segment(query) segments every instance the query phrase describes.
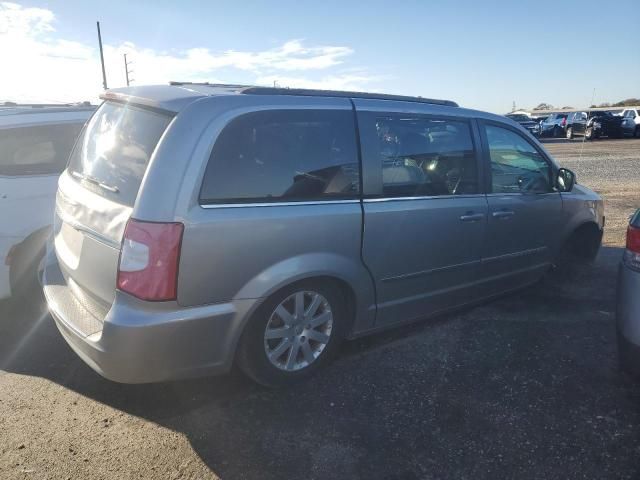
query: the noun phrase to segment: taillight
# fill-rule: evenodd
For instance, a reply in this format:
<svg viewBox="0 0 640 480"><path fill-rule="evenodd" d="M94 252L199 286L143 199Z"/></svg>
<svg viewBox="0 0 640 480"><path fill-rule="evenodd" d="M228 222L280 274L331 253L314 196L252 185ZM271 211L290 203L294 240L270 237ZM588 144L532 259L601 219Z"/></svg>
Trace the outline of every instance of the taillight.
<svg viewBox="0 0 640 480"><path fill-rule="evenodd" d="M626 249L624 255L624 262L629 266L636 269L640 269L640 228L629 225L627 232Z"/></svg>
<svg viewBox="0 0 640 480"><path fill-rule="evenodd" d="M161 223L147 222L130 219L125 227L117 277L117 288L143 300L158 301L176 300L177 296L177 280L181 243L184 227L182 223Z"/></svg>

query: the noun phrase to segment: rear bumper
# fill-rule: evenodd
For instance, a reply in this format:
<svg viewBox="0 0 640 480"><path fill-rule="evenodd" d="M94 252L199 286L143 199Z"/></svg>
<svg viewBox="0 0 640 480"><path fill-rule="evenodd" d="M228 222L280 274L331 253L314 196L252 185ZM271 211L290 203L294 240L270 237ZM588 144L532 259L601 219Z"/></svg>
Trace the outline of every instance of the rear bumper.
<svg viewBox="0 0 640 480"><path fill-rule="evenodd" d="M617 305L616 320L621 361L626 368L640 373L640 273L633 270L621 263L619 270L617 297Z"/></svg>
<svg viewBox="0 0 640 480"><path fill-rule="evenodd" d="M45 296L51 313L61 334L74 351L92 368L107 379L123 383L151 383L227 372L232 364L235 348L247 315L255 300L244 300L237 302L189 308L181 308L174 302L144 302L118 291L115 300L103 318L71 293L71 288L62 282L55 265L47 265L43 279Z"/></svg>

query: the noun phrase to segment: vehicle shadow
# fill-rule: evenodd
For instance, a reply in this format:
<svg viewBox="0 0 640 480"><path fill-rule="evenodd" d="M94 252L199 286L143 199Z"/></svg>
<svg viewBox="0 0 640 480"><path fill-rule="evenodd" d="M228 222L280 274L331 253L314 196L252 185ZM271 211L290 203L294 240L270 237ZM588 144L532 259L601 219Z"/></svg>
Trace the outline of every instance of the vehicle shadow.
<svg viewBox="0 0 640 480"><path fill-rule="evenodd" d="M578 143L583 141L585 139L582 137L578 137L571 139L560 137L555 138L553 137L539 137L538 139L541 143L546 144L565 144Z"/></svg>
<svg viewBox="0 0 640 480"><path fill-rule="evenodd" d="M607 463L618 472L634 468L634 426L640 422L640 388L616 371L613 320L616 266L622 249L604 247L594 265L571 273L571 279L554 273L530 288L483 305L347 343L336 361L315 378L287 390L267 390L255 385L236 372L220 377L150 385L122 385L105 380L93 372L67 347L41 303L0 305L0 369L16 374L42 377L95 400L186 435L193 448L210 469L221 478L421 478L462 477L519 471L519 478L538 475L538 467L544 463L546 472L583 473ZM602 450L601 437L608 428L615 432L618 446L628 445L628 451L619 451L610 460L583 447L589 441ZM615 425L601 425L596 433L583 424L584 417L599 414L608 408L619 412Z"/></svg>

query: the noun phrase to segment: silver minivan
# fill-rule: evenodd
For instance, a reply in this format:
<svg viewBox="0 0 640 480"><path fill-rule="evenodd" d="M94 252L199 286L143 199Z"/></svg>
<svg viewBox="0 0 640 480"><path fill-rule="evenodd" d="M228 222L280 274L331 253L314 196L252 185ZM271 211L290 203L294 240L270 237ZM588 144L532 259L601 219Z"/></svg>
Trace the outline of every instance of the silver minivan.
<svg viewBox="0 0 640 480"><path fill-rule="evenodd" d="M159 381L228 371L235 361L251 378L267 386L285 385L310 375L330 359L342 341L467 305L534 283L562 255L593 259L599 248L604 224L603 203L591 190L576 184L573 172L558 167L542 146L515 122L500 116L464 109L449 101L377 94L204 84L176 83L169 85L109 90L79 139L59 183L52 252L45 269L44 290L52 314L65 340L92 368L109 379L130 383Z"/></svg>

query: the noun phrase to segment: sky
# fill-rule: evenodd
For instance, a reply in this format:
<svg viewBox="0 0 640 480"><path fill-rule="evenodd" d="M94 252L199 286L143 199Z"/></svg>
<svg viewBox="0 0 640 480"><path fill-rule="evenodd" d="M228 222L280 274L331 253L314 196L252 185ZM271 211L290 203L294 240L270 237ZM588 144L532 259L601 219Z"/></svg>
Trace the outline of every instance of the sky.
<svg viewBox="0 0 640 480"><path fill-rule="evenodd" d="M514 102L518 108L531 108L542 102L558 106L584 107L593 103L612 102L640 95L640 0L594 1L590 0L440 1L288 1L172 1L114 0L98 2L68 0L0 3L0 101L47 102L97 101L102 85L95 21L100 20L109 88L125 86L123 54L127 52L134 85L165 83L172 80L217 82L368 91L451 99L466 107L500 113L511 111Z"/></svg>

